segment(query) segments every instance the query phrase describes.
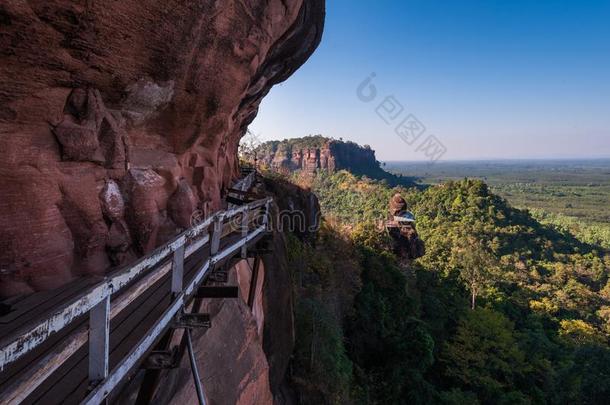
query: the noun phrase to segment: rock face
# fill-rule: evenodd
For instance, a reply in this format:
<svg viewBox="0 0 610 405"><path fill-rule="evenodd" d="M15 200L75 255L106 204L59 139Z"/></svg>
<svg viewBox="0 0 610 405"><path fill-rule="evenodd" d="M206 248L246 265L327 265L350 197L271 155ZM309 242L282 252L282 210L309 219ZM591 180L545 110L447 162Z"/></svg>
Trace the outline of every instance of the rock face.
<svg viewBox="0 0 610 405"><path fill-rule="evenodd" d="M321 210L318 198L311 190L305 189L290 182L279 179L265 179L265 187L269 192L273 194L275 203L279 207L278 218L278 229L284 232L288 232L293 234L303 241L314 242L322 220Z"/></svg>
<svg viewBox="0 0 610 405"><path fill-rule="evenodd" d="M381 170L379 162L375 159L375 153L368 145L363 147L353 142L345 142L320 136L309 136L311 137L298 138L281 141L270 141L257 148L257 158L259 162L277 171L301 171L312 174L319 170L326 170L331 173L345 169L356 173L363 172L373 172Z"/></svg>
<svg viewBox="0 0 610 405"><path fill-rule="evenodd" d="M401 217L404 215L414 218L408 210L407 202L400 193L396 193L390 198L389 205L389 216L385 226L389 235L392 239L392 249L397 256L404 259L411 260L421 257L425 254L425 247L424 242L420 239L416 230L415 222L404 222L404 220L396 220L396 217Z"/></svg>
<svg viewBox="0 0 610 405"><path fill-rule="evenodd" d="M151 250L188 225L189 211L195 207L206 212L220 208L223 194L236 174L238 141L256 115L259 103L273 85L286 79L309 57L321 39L324 15L324 0L185 1L129 0L115 2L27 1L8 1L0 3L0 246L0 297L54 288L81 274L100 274Z"/></svg>
<svg viewBox="0 0 610 405"><path fill-rule="evenodd" d="M213 327L203 333L194 333L196 358L199 365L201 380L208 404L273 404L273 399L269 377L269 364L263 348L262 329L264 320L260 311L262 307L262 288L259 289L253 312L245 302L246 298L206 301L200 311L211 314ZM184 356L178 370L174 370L163 379L155 403L190 404L198 403L188 356ZM243 262L230 272L230 283L238 282L242 296L248 294L249 281L236 280L240 274L246 274L250 272L248 265Z"/></svg>
<svg viewBox="0 0 610 405"><path fill-rule="evenodd" d="M304 217L317 220L319 216L319 204L314 194L299 189L293 184L266 180L264 189L273 196L277 205L272 206L271 224L274 231L271 238L265 245L273 252L262 255L254 303L251 309L246 304L252 276L253 259L243 260L230 269L228 284L240 286L240 299L205 300L199 312L210 313L212 320L212 327L204 333L199 332L194 335L196 356L207 402L211 404L273 404L294 403L287 379L287 372L294 347L293 282L287 262L285 231L280 233L282 212L299 211L306 213ZM165 372L153 403L189 404L198 402L188 357L184 356L179 368ZM133 403L139 384L135 385L126 391L122 403ZM308 222L309 233L296 233L297 238L314 238L316 225Z"/></svg>
<svg viewBox="0 0 610 405"><path fill-rule="evenodd" d="M333 139L319 135L287 139L280 141L269 141L262 144L251 151L244 151L245 159L256 160L256 164L262 167L285 174L298 172L309 178L321 170L331 174L337 171L346 170L357 176L365 176L377 180L384 180L391 186L401 185L407 187L417 186L414 178L397 175L387 172L381 167L381 163L376 159L375 152L369 145L361 146L353 142Z"/></svg>

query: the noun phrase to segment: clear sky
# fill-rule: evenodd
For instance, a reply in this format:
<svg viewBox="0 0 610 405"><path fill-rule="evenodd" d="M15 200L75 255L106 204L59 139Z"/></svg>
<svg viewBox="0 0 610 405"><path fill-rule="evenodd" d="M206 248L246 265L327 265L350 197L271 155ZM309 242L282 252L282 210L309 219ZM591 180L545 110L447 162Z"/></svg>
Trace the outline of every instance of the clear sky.
<svg viewBox="0 0 610 405"><path fill-rule="evenodd" d="M427 160L423 146L431 134L447 149L441 159L610 157L610 1L483 0L477 1L391 0L327 0L327 19L321 45L307 63L284 83L275 87L261 104L259 115L249 128L264 140L291 138L317 133L371 145L380 160ZM372 101L364 102L358 96L358 86L372 73L376 75L371 83L378 92ZM405 142L396 134L395 129L405 118L410 126ZM409 113L420 122L414 125Z"/></svg>

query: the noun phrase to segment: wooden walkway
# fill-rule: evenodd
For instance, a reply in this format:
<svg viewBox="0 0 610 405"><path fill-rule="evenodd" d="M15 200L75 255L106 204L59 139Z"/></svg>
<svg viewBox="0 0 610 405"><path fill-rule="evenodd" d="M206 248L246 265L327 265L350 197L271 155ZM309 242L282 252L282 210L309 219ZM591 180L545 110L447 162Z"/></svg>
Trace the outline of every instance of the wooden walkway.
<svg viewBox="0 0 610 405"><path fill-rule="evenodd" d="M235 257L244 257L247 248L254 245L265 235L270 198L217 214L197 229L192 228L130 267L116 271L105 278L83 278L56 290L37 293L11 303L0 318L0 366L0 403L54 404L65 403L99 403L110 394L118 392L135 373L150 351L197 294L198 289L214 274ZM107 296L106 322L108 330L100 335L95 327L94 312L100 304L71 318L75 311L65 312L68 307L83 302L83 297L95 297L101 286L108 289L108 285L118 288ZM48 320L58 319L57 314L63 310L62 328L54 332ZM98 370L102 370L101 379L92 378ZM131 280L126 276L143 269ZM100 359L100 351L106 354L104 359ZM172 322L163 322L170 315ZM124 285L120 285L121 280L128 280ZM47 326L40 330L41 323Z"/></svg>

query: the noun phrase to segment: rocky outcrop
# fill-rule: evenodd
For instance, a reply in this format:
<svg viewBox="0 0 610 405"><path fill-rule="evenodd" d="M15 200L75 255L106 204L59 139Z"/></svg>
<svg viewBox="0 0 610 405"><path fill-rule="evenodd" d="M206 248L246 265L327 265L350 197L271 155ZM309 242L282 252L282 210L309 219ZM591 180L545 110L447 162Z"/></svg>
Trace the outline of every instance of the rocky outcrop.
<svg viewBox="0 0 610 405"><path fill-rule="evenodd" d="M257 158L259 162L277 171L302 171L312 174L319 170L325 170L331 173L338 170L363 171L371 171L380 170L379 163L375 157L375 153L368 145L363 147L351 142L345 142L320 136L309 136L309 137L289 139L282 141L270 141L257 148Z"/></svg>
<svg viewBox="0 0 610 405"><path fill-rule="evenodd" d="M326 170L331 173L337 170L336 158L331 154L329 144L318 147L306 147L294 149L284 145L280 146L276 151L263 156L261 161L274 170L279 171L302 171L308 174L313 174L319 170Z"/></svg>
<svg viewBox="0 0 610 405"><path fill-rule="evenodd" d="M102 274L111 268L128 262L154 248L188 225L189 210L195 207L206 213L222 207L222 196L237 172L237 146L249 123L254 119L260 102L272 86L288 78L311 54L320 41L324 15L324 0L189 1L128 0L117 2L77 2L54 0L46 1L5 1L0 6L0 267L0 297L56 287L82 274Z"/></svg>
<svg viewBox="0 0 610 405"><path fill-rule="evenodd" d="M420 239L416 230L415 217L407 209L407 203L400 193L396 193L390 198L389 205L389 216L386 222L386 228L391 239L393 252L402 259L411 260L421 257L425 254L425 247L424 242ZM407 217L411 221L404 221Z"/></svg>
<svg viewBox="0 0 610 405"><path fill-rule="evenodd" d="M256 159L258 164L265 168L285 174L297 172L310 176L320 171L325 171L331 174L340 170L346 170L356 175L364 175L375 180L385 180L391 185L415 186L414 179L392 174L382 169L380 162L376 160L375 151L367 145L361 146L351 141L347 142L317 135L300 138L286 139L282 141L269 141L259 146L249 154L251 159Z"/></svg>
<svg viewBox="0 0 610 405"><path fill-rule="evenodd" d="M274 197L274 201L277 205L279 209L278 216L278 231L282 232L291 233L303 241L314 243L322 220L321 215L321 210L318 198L311 190L302 188L291 182L280 179L275 179L265 178L265 187Z"/></svg>

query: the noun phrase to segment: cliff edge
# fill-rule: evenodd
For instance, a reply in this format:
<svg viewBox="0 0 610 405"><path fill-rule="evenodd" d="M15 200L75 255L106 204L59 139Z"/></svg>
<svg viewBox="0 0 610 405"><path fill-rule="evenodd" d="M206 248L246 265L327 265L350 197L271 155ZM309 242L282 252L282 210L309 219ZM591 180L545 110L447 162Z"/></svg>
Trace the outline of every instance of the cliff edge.
<svg viewBox="0 0 610 405"><path fill-rule="evenodd" d="M324 17L324 0L260 1L166 1L76 2L53 0L49 1L10 1L0 4L0 230L0 298L54 288L82 275L100 274L131 261L155 248L189 225L191 214L196 208L208 213L222 207L222 196L237 172L237 145L257 111L259 103L273 85L286 79L311 55L321 39Z"/></svg>
<svg viewBox="0 0 610 405"><path fill-rule="evenodd" d="M342 170L346 170L358 176L365 176L378 180L385 180L392 185L414 186L413 179L392 174L383 170L382 165L376 158L374 150L368 145L362 146L350 141L339 140L319 135L297 138L285 139L281 141L268 141L258 146L250 154L249 158L257 158L257 163L268 169L286 174L296 172L313 175L319 171L324 171L330 174Z"/></svg>

